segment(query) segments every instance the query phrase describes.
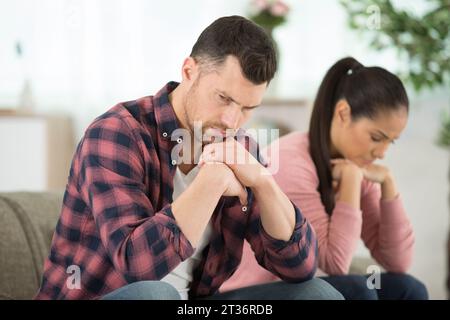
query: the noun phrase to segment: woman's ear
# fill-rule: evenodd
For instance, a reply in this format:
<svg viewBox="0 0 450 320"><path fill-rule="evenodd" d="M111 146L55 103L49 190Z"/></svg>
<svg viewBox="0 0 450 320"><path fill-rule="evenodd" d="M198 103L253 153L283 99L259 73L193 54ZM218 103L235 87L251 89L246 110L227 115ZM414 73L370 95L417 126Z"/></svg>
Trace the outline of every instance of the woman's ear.
<svg viewBox="0 0 450 320"><path fill-rule="evenodd" d="M349 125L351 122L351 108L347 101L344 99L340 99L336 104L335 110L334 113L334 117L337 122L342 125L345 126Z"/></svg>

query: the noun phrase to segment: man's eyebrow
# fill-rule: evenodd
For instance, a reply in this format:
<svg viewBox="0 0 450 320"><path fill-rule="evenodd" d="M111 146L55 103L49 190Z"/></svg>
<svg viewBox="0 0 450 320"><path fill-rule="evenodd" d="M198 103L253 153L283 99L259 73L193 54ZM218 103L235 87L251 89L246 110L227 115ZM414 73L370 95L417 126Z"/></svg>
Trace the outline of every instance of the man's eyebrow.
<svg viewBox="0 0 450 320"><path fill-rule="evenodd" d="M234 99L227 93L223 91L219 90L216 91L218 92L222 95L226 97L226 98L239 105L242 105Z"/></svg>
<svg viewBox="0 0 450 320"><path fill-rule="evenodd" d="M241 106L243 105L241 104L231 97L230 95L223 91L219 90L217 90L217 92L224 96L224 97L237 104L240 106ZM258 107L261 105L255 105L253 106L243 106L245 108L249 109L253 109Z"/></svg>

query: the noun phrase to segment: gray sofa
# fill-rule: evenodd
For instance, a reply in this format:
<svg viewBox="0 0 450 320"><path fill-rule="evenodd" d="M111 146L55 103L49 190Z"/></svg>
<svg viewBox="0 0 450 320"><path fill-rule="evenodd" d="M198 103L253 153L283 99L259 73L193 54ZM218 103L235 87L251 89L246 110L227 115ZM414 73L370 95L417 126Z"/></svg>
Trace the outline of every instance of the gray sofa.
<svg viewBox="0 0 450 320"><path fill-rule="evenodd" d="M11 193L0 193L0 299L31 299L36 293L40 284L44 260L48 255L52 237L60 211L63 197L63 193L37 192L13 192ZM367 265L372 262L364 258L355 258L352 264L351 273L364 273Z"/></svg>
<svg viewBox="0 0 450 320"><path fill-rule="evenodd" d="M60 212L62 201L62 193L47 193L15 192L13 193L0 193L0 299L31 299L35 294L40 284L43 264L48 254L54 229Z"/></svg>

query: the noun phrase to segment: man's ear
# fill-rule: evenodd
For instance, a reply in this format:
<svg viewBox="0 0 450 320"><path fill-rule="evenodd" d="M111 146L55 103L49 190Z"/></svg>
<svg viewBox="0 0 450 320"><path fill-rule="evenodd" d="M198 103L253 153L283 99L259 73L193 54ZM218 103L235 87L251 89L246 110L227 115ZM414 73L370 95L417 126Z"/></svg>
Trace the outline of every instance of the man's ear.
<svg viewBox="0 0 450 320"><path fill-rule="evenodd" d="M184 61L182 67L182 80L185 81L190 82L195 78L198 71L198 65L196 61L191 57L187 57Z"/></svg>
<svg viewBox="0 0 450 320"><path fill-rule="evenodd" d="M345 126L349 124L351 121L351 108L347 101L344 99L340 99L336 104L334 113L334 117L338 122L339 123Z"/></svg>

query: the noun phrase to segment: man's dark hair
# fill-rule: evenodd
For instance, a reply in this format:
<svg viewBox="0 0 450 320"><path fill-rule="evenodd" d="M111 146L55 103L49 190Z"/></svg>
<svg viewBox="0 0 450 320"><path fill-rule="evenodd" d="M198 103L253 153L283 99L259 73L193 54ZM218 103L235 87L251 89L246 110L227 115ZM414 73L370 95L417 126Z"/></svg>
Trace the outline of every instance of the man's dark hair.
<svg viewBox="0 0 450 320"><path fill-rule="evenodd" d="M222 64L229 55L236 57L246 78L254 84L259 84L270 81L274 76L277 69L277 58L275 49L272 41L267 34L261 27L245 18L240 16L229 16L217 19L202 32L193 47L190 56L201 64L211 64L215 66Z"/></svg>

